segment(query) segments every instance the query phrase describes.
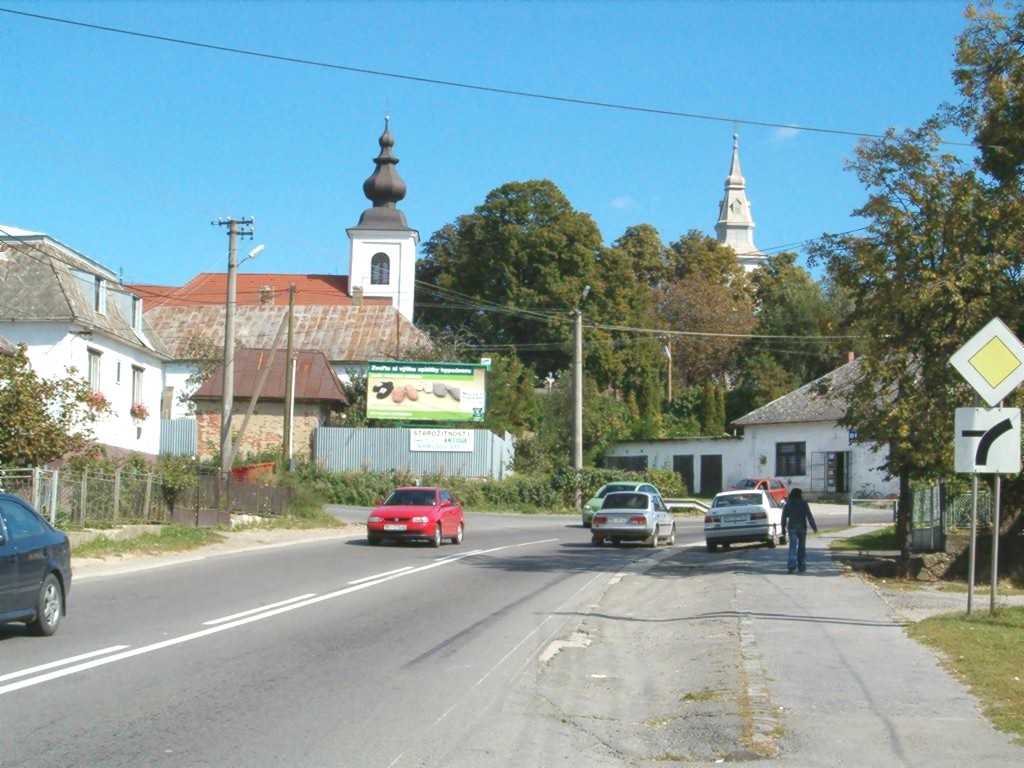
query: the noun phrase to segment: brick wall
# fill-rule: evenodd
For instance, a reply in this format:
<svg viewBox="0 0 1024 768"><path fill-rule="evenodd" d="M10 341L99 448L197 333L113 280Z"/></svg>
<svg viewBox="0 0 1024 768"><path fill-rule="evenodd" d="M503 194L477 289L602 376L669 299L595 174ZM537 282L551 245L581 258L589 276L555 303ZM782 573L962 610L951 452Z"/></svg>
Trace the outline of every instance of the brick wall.
<svg viewBox="0 0 1024 768"><path fill-rule="evenodd" d="M258 403L255 411L249 422L244 439L238 449L239 456L282 447L284 403L271 401ZM315 403L295 403L293 442L293 454L295 458L310 458L313 431L327 420L328 406ZM220 403L215 401L198 401L196 409L198 448L200 458L207 458L217 453L220 445L220 428L221 422ZM247 400L235 400L232 415L232 431L236 435L240 430L249 404Z"/></svg>

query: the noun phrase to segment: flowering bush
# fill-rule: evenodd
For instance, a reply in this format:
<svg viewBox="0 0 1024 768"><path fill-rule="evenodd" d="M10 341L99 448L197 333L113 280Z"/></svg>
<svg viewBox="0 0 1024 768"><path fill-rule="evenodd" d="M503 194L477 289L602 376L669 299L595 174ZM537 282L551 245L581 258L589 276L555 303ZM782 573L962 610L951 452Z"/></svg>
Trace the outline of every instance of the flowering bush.
<svg viewBox="0 0 1024 768"><path fill-rule="evenodd" d="M142 403L136 403L131 406L130 411L131 418L142 421L148 418L149 413L147 408Z"/></svg>
<svg viewBox="0 0 1024 768"><path fill-rule="evenodd" d="M110 403L102 392L96 391L91 391L85 398L85 402L93 409L99 411L104 411L110 408Z"/></svg>

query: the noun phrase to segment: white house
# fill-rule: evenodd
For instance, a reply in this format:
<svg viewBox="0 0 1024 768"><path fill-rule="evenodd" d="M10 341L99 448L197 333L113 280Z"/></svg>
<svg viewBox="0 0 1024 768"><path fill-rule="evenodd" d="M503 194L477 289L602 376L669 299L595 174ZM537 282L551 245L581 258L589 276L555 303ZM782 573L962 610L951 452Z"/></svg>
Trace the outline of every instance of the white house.
<svg viewBox="0 0 1024 768"><path fill-rule="evenodd" d="M889 477L881 467L887 459L888 447L859 442L838 421L844 416L846 408L843 392L857 374L859 362L851 362L735 420L734 426L743 428L743 437L693 438L623 442L614 446L605 456L605 464L625 469L660 468L672 469L681 475L692 493L710 496L746 477L770 476L783 478L790 486L802 487L810 496L845 495L852 491L855 497L888 496L898 493L898 479Z"/></svg>
<svg viewBox="0 0 1024 768"><path fill-rule="evenodd" d="M164 350L144 321L142 299L125 289L113 271L48 235L0 225L0 333L14 345L24 344L32 369L44 377L64 376L71 368L90 382L93 391L107 399L112 409L91 427L97 442L115 453L134 452L153 455L159 454L161 394L163 387Z"/></svg>

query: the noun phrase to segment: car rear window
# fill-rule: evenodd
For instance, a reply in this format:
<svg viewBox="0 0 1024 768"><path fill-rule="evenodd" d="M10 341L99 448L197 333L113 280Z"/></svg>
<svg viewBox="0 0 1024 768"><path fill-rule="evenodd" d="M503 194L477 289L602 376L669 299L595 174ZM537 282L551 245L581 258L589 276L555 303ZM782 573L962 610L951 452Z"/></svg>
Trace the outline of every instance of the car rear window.
<svg viewBox="0 0 1024 768"><path fill-rule="evenodd" d="M623 492L617 492L606 495L601 509L626 509L645 510L648 508L649 498L646 494Z"/></svg>
<svg viewBox="0 0 1024 768"><path fill-rule="evenodd" d="M610 493L632 491L636 488L635 484L610 484L601 489L598 494L598 498L605 498Z"/></svg>
<svg viewBox="0 0 1024 768"><path fill-rule="evenodd" d="M394 491L384 503L388 506L433 506L435 498L435 492L432 490L412 490L405 489Z"/></svg>
<svg viewBox="0 0 1024 768"><path fill-rule="evenodd" d="M739 489L753 489L757 487L758 480L749 478L742 481L735 486Z"/></svg>
<svg viewBox="0 0 1024 768"><path fill-rule="evenodd" d="M713 502L713 508L731 507L753 505L761 505L763 501L761 493L742 493L740 494L733 494L716 497Z"/></svg>

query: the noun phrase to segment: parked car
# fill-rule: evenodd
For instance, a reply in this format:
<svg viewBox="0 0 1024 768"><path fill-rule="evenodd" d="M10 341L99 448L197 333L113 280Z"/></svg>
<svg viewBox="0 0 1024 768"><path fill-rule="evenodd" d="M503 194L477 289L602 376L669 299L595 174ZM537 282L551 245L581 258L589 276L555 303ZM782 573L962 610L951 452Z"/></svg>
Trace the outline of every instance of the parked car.
<svg viewBox="0 0 1024 768"><path fill-rule="evenodd" d="M602 486L593 497L584 504L581 514L583 528L591 527L592 518L602 507L603 501L608 494L614 492L639 492L656 494L660 499L661 493L654 485L647 483L625 482L613 482Z"/></svg>
<svg viewBox="0 0 1024 768"><path fill-rule="evenodd" d="M428 540L434 547L438 547L447 538L454 544L462 544L464 536L464 517L460 502L449 490L435 487L417 487L398 488L372 510L367 519L367 537L369 545L377 545L386 539L403 540Z"/></svg>
<svg viewBox="0 0 1024 768"><path fill-rule="evenodd" d="M731 486L731 490L764 490L774 499L783 505L788 498L789 492L787 484L781 478L771 477L753 477L746 478Z"/></svg>
<svg viewBox="0 0 1024 768"><path fill-rule="evenodd" d="M70 546L66 534L54 528L19 497L0 493L0 622L25 621L33 634L48 636L54 634L66 613L67 599L71 583Z"/></svg>
<svg viewBox="0 0 1024 768"><path fill-rule="evenodd" d="M721 545L744 542L766 542L771 548L776 546L782 534L781 527L782 505L762 489L741 491L726 491L716 495L704 520L704 527L707 552L714 552Z"/></svg>
<svg viewBox="0 0 1024 768"><path fill-rule="evenodd" d="M660 541L664 540L670 545L674 545L676 532L675 521L658 493L634 491L614 491L604 497L600 511L592 519L592 544L601 546L607 538L616 546L625 541L642 541L651 547L657 547Z"/></svg>

